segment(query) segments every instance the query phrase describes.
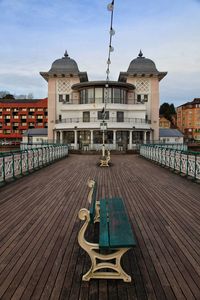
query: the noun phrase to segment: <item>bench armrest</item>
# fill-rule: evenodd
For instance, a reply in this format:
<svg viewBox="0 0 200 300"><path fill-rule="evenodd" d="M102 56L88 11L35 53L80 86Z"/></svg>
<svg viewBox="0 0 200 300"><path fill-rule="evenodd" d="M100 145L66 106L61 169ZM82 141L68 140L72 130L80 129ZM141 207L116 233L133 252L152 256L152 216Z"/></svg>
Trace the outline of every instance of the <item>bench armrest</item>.
<svg viewBox="0 0 200 300"><path fill-rule="evenodd" d="M94 189L95 181L91 179L88 179L88 183L87 184L90 189L88 196L88 201L90 205L92 201L92 199Z"/></svg>

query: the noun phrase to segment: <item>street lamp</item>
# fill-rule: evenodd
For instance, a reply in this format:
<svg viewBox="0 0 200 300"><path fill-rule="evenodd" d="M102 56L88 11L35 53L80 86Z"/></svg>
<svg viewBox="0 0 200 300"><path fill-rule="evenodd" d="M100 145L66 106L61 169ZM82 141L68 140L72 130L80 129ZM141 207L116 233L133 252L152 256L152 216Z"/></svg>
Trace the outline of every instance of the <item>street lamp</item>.
<svg viewBox="0 0 200 300"><path fill-rule="evenodd" d="M107 124L104 119L103 122L100 123L100 128L102 131L102 141L103 139L102 143L103 141L102 148L102 157L105 157L105 132L107 129Z"/></svg>

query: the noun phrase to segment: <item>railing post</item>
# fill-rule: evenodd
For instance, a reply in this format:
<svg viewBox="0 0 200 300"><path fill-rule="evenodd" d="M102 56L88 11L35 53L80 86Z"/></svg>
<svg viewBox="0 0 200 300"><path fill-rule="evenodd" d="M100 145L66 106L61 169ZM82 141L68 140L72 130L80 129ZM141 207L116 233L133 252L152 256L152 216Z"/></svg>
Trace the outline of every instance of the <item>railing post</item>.
<svg viewBox="0 0 200 300"><path fill-rule="evenodd" d="M39 154L39 148L37 148L37 152L38 166L38 170L40 167Z"/></svg>
<svg viewBox="0 0 200 300"><path fill-rule="evenodd" d="M32 149L32 155L33 153L32 157L32 161L33 163L32 162L33 170L35 170L35 162L34 149Z"/></svg>
<svg viewBox="0 0 200 300"><path fill-rule="evenodd" d="M180 156L179 160L180 158L180 163L179 172L181 175L182 171L182 151L180 151Z"/></svg>
<svg viewBox="0 0 200 300"><path fill-rule="evenodd" d="M194 180L196 180L196 177L197 173L196 175L197 171L197 155L195 154L194 153L195 157L195 169L194 176Z"/></svg>
<svg viewBox="0 0 200 300"><path fill-rule="evenodd" d="M28 155L28 150L29 152L28 148L26 151L27 157L26 158L27 170L26 169L27 173L29 173L29 165L28 158L29 160Z"/></svg>
<svg viewBox="0 0 200 300"><path fill-rule="evenodd" d="M187 160L186 173L187 178L188 176L188 168L189 162L188 164L188 159L189 157L187 152Z"/></svg>
<svg viewBox="0 0 200 300"><path fill-rule="evenodd" d="M3 156L3 181L5 182L6 181L5 170L5 156Z"/></svg>
<svg viewBox="0 0 200 300"><path fill-rule="evenodd" d="M22 154L23 152L21 150L20 157L20 171L21 175L20 173L21 177L23 174L22 159Z"/></svg>
<svg viewBox="0 0 200 300"><path fill-rule="evenodd" d="M15 173L14 160L14 155L15 154L11 153L12 157L12 174L13 180L15 177Z"/></svg>
<svg viewBox="0 0 200 300"><path fill-rule="evenodd" d="M176 150L174 150L174 170L175 172L176 160Z"/></svg>

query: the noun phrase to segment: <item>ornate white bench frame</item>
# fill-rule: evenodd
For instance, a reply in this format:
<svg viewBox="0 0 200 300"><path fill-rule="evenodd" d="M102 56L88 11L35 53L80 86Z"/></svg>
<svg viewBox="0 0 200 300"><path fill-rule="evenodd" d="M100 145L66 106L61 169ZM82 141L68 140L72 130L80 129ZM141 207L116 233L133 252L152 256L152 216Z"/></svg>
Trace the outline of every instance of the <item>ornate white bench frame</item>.
<svg viewBox="0 0 200 300"><path fill-rule="evenodd" d="M109 167L109 162L111 158L110 153L109 149L108 151L107 149L107 155L105 159L101 159L100 162L100 167L104 167L103 166Z"/></svg>
<svg viewBox="0 0 200 300"><path fill-rule="evenodd" d="M131 248L124 248L112 249L112 253L104 254L100 253L99 243L92 243L88 242L85 238L85 233L90 222L90 211L84 208L79 211L79 219L85 221L79 232L78 237L78 241L80 246L87 252L90 257L91 261L91 266L88 272L82 276L82 281L88 281L91 279L121 279L125 282L131 282L131 278L123 269L121 265L121 257ZM99 211L100 213L100 208L99 201L96 201L95 211L96 211L94 222L99 222L100 216ZM88 200L91 204L91 202L94 186L94 181L89 179L88 185L91 189L88 196ZM105 268L111 271L100 271ZM114 263L110 261L114 259Z"/></svg>

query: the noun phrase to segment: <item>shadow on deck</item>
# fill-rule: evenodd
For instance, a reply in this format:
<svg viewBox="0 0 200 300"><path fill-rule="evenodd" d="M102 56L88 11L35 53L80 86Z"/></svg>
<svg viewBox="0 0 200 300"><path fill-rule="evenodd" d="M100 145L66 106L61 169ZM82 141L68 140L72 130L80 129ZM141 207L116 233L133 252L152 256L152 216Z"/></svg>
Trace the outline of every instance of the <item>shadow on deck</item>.
<svg viewBox="0 0 200 300"><path fill-rule="evenodd" d="M98 300L117 299L121 300L132 299L200 299L200 186L176 175L135 155L120 155L112 156L112 168L101 168L97 167L98 156L80 155L72 155L67 158L2 188L0 192L0 299L49 299L82 300L93 299ZM134 250L130 250L124 258L123 264L126 271L134 279L132 283L125 283L113 280L93 280L89 283L81 281L81 275L89 269L90 261L86 254L79 246L77 240L78 231L81 225L77 215L80 208L88 207L87 198L88 191L87 184L87 178L95 178L98 183L98 197L111 196L121 196L124 200L137 240L138 245Z"/></svg>

